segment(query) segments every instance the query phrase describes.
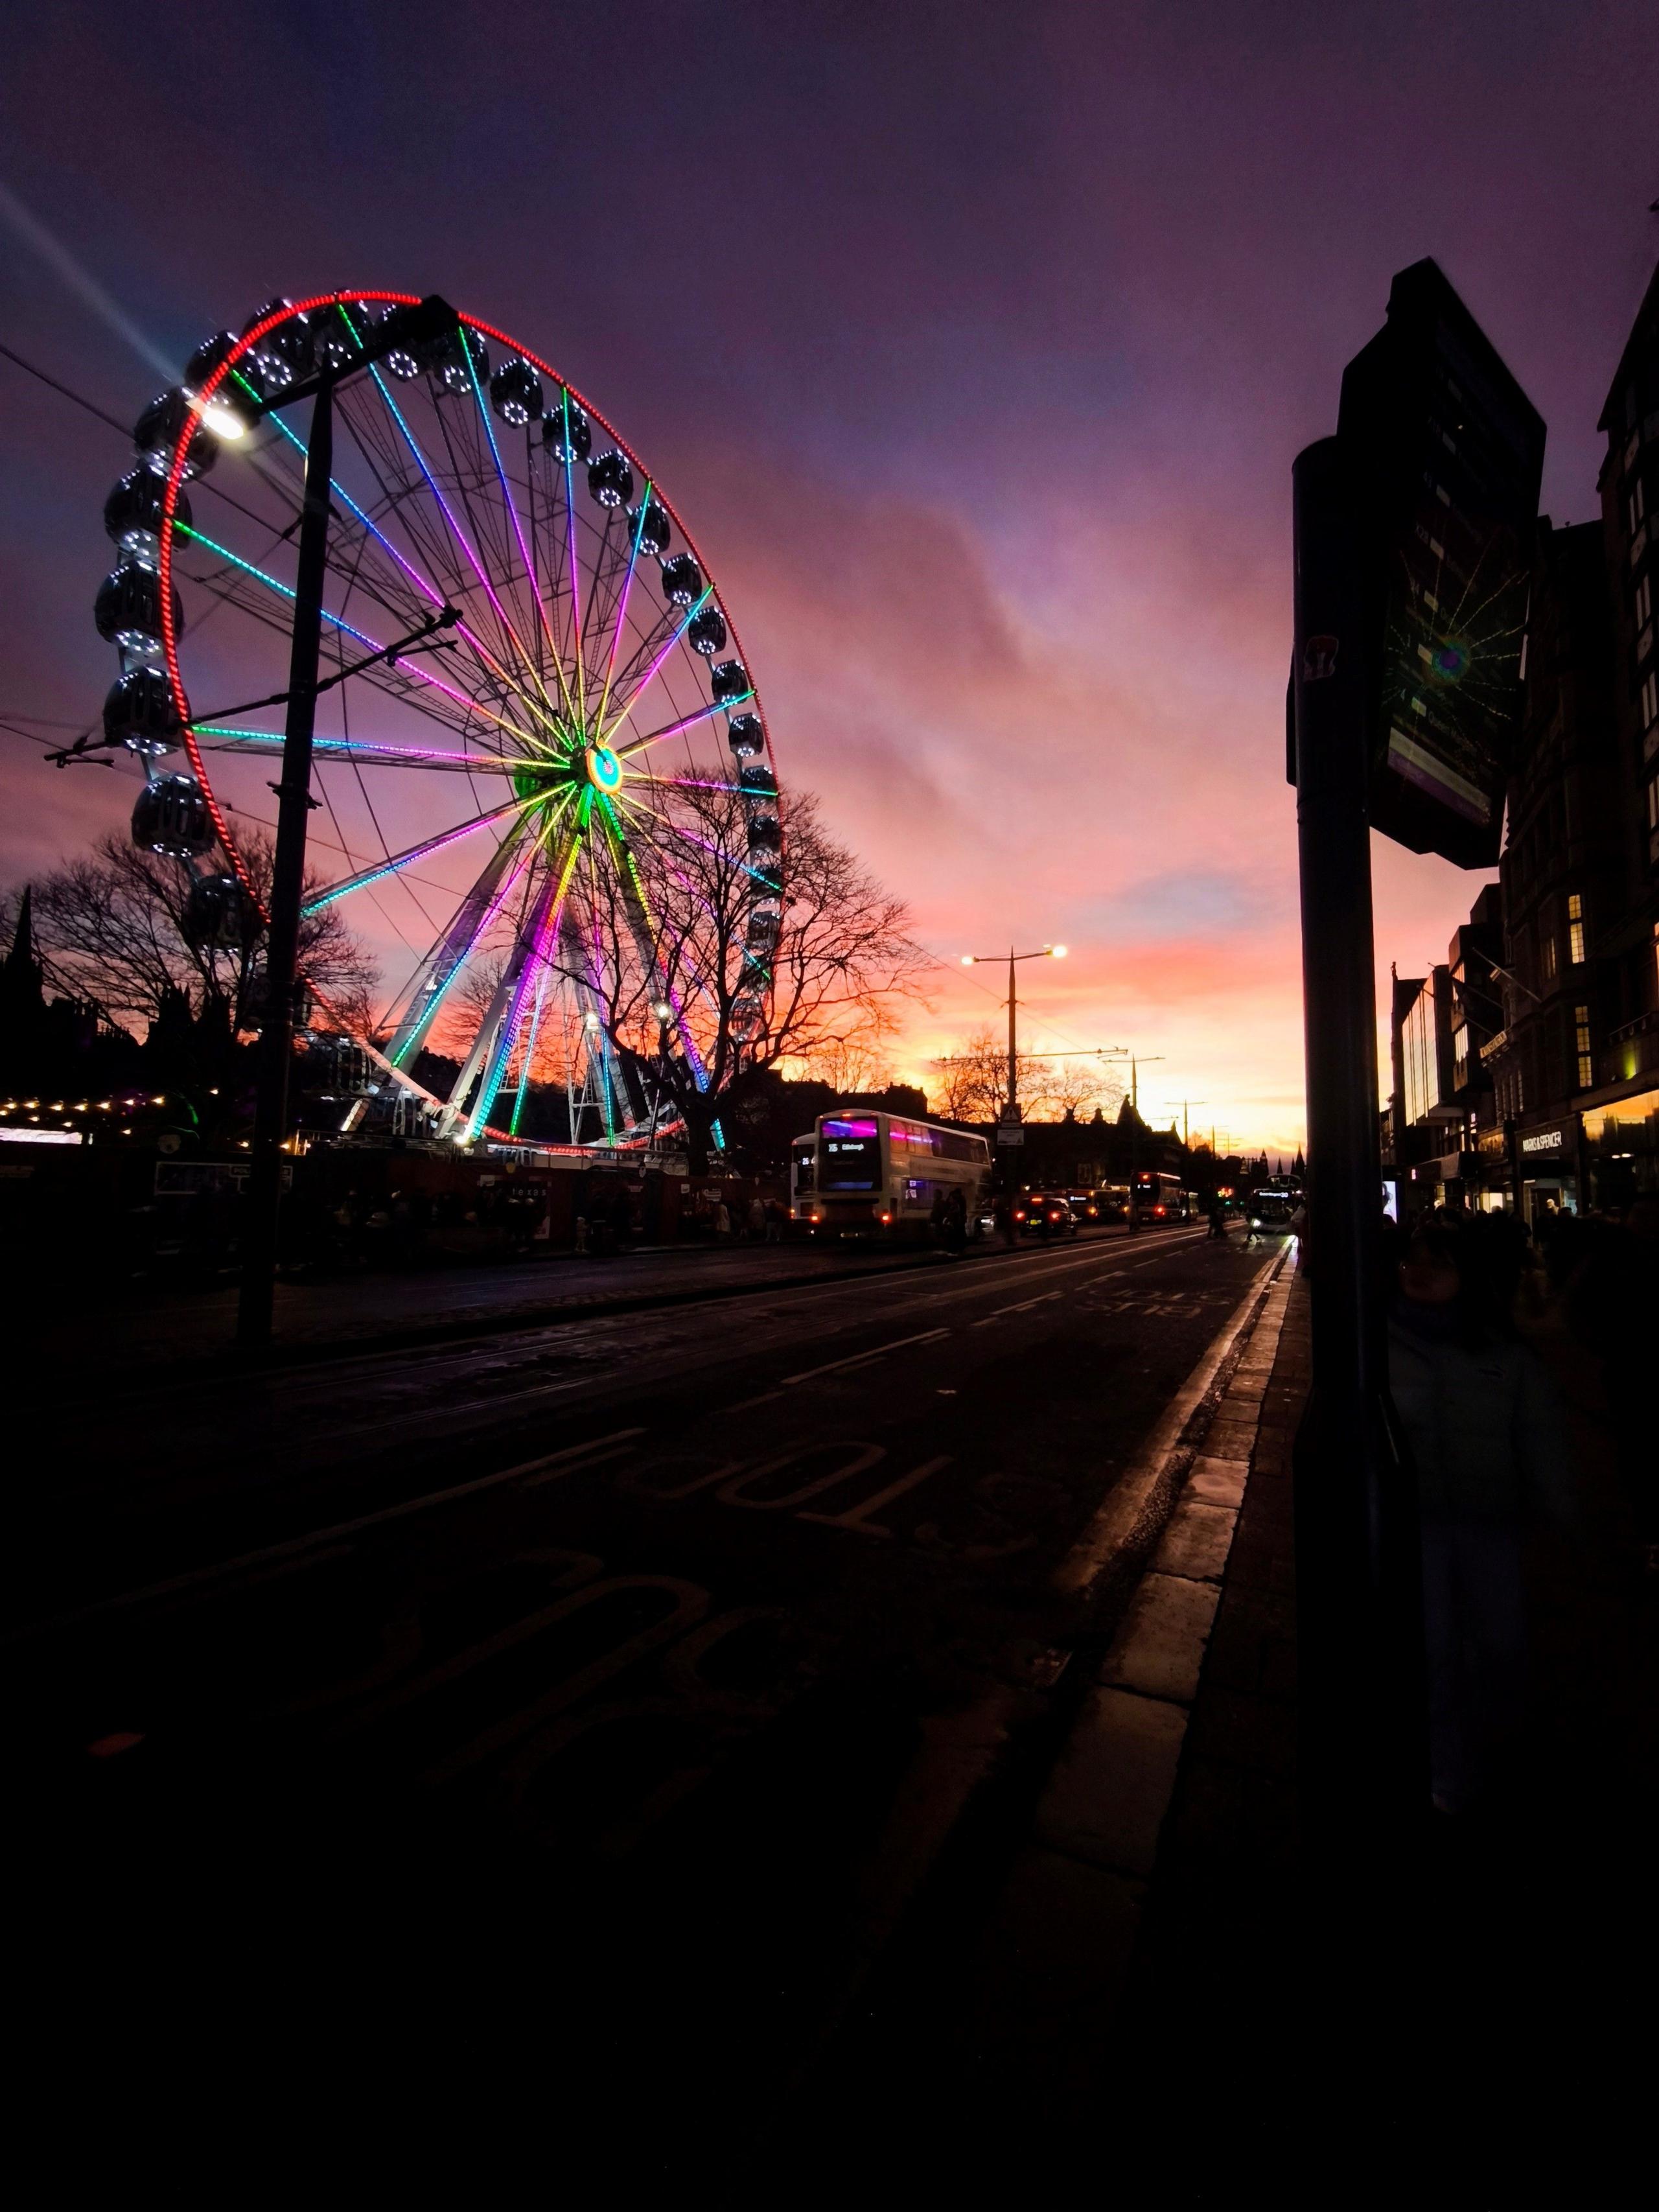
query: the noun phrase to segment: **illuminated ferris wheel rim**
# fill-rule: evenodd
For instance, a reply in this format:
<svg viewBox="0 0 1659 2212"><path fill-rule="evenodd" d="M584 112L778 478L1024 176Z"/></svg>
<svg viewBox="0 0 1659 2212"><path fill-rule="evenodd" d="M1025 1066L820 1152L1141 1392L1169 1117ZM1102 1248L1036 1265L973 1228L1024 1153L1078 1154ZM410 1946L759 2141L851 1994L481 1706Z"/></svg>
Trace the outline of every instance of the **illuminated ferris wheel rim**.
<svg viewBox="0 0 1659 2212"><path fill-rule="evenodd" d="M705 668L728 640L738 658L712 671L713 704L703 702L694 714L643 736L636 734L619 749L623 758L665 738L684 733L724 712L729 724L728 738L738 762L775 761L769 726L735 623L722 597L716 593L701 549L677 508L607 416L597 408L548 361L495 324L451 307L445 301L422 301L419 295L391 291L359 291L348 289L274 303L253 319L239 339L225 333L200 350L206 358L205 374L193 362L186 375L191 383L162 400L179 404L169 459L165 437L152 450L141 433L139 459L165 477L156 530L156 643L159 643L178 736L193 769L198 803L246 896L249 909L263 918L263 908L246 863L227 818L227 805L222 802L209 775L199 732L212 739L220 736L258 738L268 751L282 742L277 732L219 731L193 718L179 655L181 619L175 607L175 533L197 541L214 554L226 555L248 574L293 598L292 590L185 524L180 514L182 483L192 473L192 452L199 453L198 439L227 431L226 415L234 416L237 426L231 435L270 419L303 457L307 447L280 419L283 405L316 388L319 377L325 379L331 388L358 381L353 371L360 367L370 369L383 403L408 441L428 490L440 508L540 694L544 714L520 680L507 653L507 666L496 660L482 639L451 604L451 589L438 590L386 537L372 519L330 474L331 490L339 492L357 521L398 564L442 617L428 616L427 629L456 624L480 666L507 681L519 709L528 708L532 720L527 725L507 720L483 703L481 694L452 690L427 670L414 670L401 656L414 638L401 640L397 647L377 649L353 672L368 674L371 663L383 655L389 671L394 666L449 692L449 696L463 708L462 733L465 741L473 715L495 726L483 732L494 754L487 759L475 754L428 753L426 764L481 769L511 776L516 800L462 825L454 836L545 800L562 778L563 785L573 781L586 793L578 826L567 833L568 865L554 902L552 929L556 934L563 906L565 886L585 842L591 848L586 824L601 810L621 843L610 860L628 863L635 890L643 896L637 872L627 858L630 840L641 834L641 809L627 793L617 793L624 774L610 738L631 715L661 671L677 643L685 648L689 633ZM501 591L510 596L526 585L534 610L529 633L537 647L534 664L492 586L485 562L491 557L467 502L467 495L455 475L453 453L447 478L452 493L459 489L469 516L469 530L477 538L477 552L460 529L441 489L363 343L352 309L380 310L442 309L441 319L451 332L471 332L479 342L475 353L468 340L463 337L458 349L442 341L425 343L406 368L399 368L395 352L386 357L395 375L406 380L428 372L432 391L451 394L467 388L438 370L447 351L456 351L468 369L491 452L507 516L510 519L524 566L522 578L514 580L510 557L507 571L498 575ZM776 944L777 915L781 911L781 817L784 811L775 769L744 767L736 783L716 781L702 786L702 789L738 793L748 817L749 859L758 865L746 865L734 854L720 851L721 858L744 867L757 888L748 894L756 908L744 957L744 976L736 988L748 993L743 1003L747 1018L764 1023L772 988L769 956L754 950L757 926L761 946ZM629 509L628 520L634 526L620 597L613 592L604 623L615 623L599 713L589 720L586 696L578 714L574 690L592 674L595 691L599 685L597 665L590 671L587 629L582 621L575 584L583 578L577 539L595 528L591 518L578 530L572 489L573 461L585 464L589 490L607 517L586 580L590 590L607 581L614 586L615 566L607 579L604 568L611 554L611 515L631 495L632 471L637 471L643 486L638 510ZM512 486L489 421L492 410L510 425L522 426L529 435L539 415L544 444L563 466L569 568L562 568L563 548L558 547L551 561L533 560L515 508ZM611 698L611 681L625 619L630 612L628 594L642 548L662 562L665 595L672 604L667 619L672 621L674 607L690 607L651 659L643 677L636 676L640 662L635 659L623 679L617 698L627 693L626 703L614 722L605 724L606 705L617 703ZM307 369L296 374L291 368L273 390L270 385L268 362L259 350L283 325L295 321L309 325L310 319L335 310L349 341L364 356L358 363L340 356L337 329L335 332L332 360L325 340L319 340L315 362L308 350L305 354ZM426 1099L450 1118L447 1125L454 1133L459 1089L444 1102L380 1051L373 1038L360 1035L313 983L313 994L398 1086ZM521 374L534 395L523 411L514 412L495 389L499 379L491 379L487 405L478 364L483 363L484 378L489 377L488 356L483 341L490 340L507 351L501 374ZM346 753L381 755L388 764L417 765L413 757L423 749L346 743L340 748ZM638 908L632 916L640 968L653 976L661 954L661 944L640 943L639 920L643 916L655 932L649 913ZM574 613L566 667L567 647L555 635L550 616L556 616L562 584L568 593L569 609ZM404 854L393 861L382 836L382 848L388 854L388 871L373 870L330 888L326 899L404 866L412 855ZM566 711L562 720L545 683L546 665L541 660L544 635ZM257 411L251 416L239 398L234 404L221 396L228 380L236 377L253 399ZM647 770L644 788L660 793L678 783L685 788L697 788L696 775L661 780ZM489 1124L484 1105L471 1118L465 1141L487 1133L495 1138L504 1134ZM529 869L527 883L535 881L537 859L545 838L533 847L528 861L508 872L509 886ZM530 494L531 540L541 551L533 510L536 472L514 479ZM442 567L434 567L430 550L422 550L418 537L404 529L422 565L441 578ZM371 647L376 641L325 609L325 619ZM437 704L422 690L404 696L404 703L418 709L434 712ZM684 1040L688 1059L696 1062L690 1030L677 999L675 1021ZM536 372L552 381L554 410L544 411ZM447 974L444 991L478 947L476 936ZM595 427L612 441L612 451L590 459ZM624 831L608 801L614 796L630 809L629 825ZM553 965L549 957L549 936L544 933L531 964ZM521 1064L520 1099L534 1048L534 1027ZM670 572L676 568L690 570L691 582L682 590L681 578L671 588ZM654 648L655 624L641 624L635 614L635 633L642 628L647 641ZM685 552L667 557L673 532L678 531ZM508 712L516 711L507 691L495 692L496 702ZM596 472L609 468L613 470L608 490L600 490ZM510 1049L520 1007L516 999L507 1030L507 1049ZM512 839L522 833L521 819L501 841L502 854ZM459 576L463 603L472 589L472 580ZM563 434L556 440L552 426L562 407ZM253 382L239 374L239 364L251 362ZM674 698L672 681L662 674L663 684L671 701ZM667 1012L652 994L653 1011L661 1018ZM769 836L759 839L763 849L756 850L757 832L767 829L769 817ZM453 714L438 712L439 722L453 726ZM417 849L422 852L450 842L447 837ZM665 828L679 828L666 814L661 818ZM704 1086L701 1063L696 1063L699 1087ZM770 907L769 916L761 920L761 906ZM314 333L308 331L303 345L308 349ZM543 860L544 873L551 875L550 863ZM724 775L737 775L730 766L720 772ZM757 982L757 962L765 980ZM521 922L519 962L523 964ZM156 844L154 849L183 849ZM638 646L639 635L630 636L630 644ZM589 871L596 865L589 849ZM366 448L362 457L375 467ZM279 704L283 694L265 704ZM558 819L558 809L552 810L552 822ZM664 998L675 999L673 992L664 992ZM537 1020L540 1019L540 1000L537 1001ZM712 641L704 625L712 625ZM398 509L396 499L388 514ZM480 1101L486 1087L480 1082Z"/></svg>
<svg viewBox="0 0 1659 2212"><path fill-rule="evenodd" d="M173 518L192 443L222 386L266 336L289 320L331 307L346 308L353 301L390 307L419 307L422 295L344 289L285 303L250 325L192 397L191 417L180 430L167 475L160 542L160 609L164 655L173 704L188 758L206 799L220 844L257 908L258 893L216 795L198 744L179 664L173 605ZM551 363L501 328L457 308L457 321L506 347L555 382L599 426L649 483L651 495L662 507L708 576L709 568L695 537L628 442L605 415ZM758 688L746 704L760 720L769 757L775 749ZM720 607L738 655L749 665L736 623L722 599Z"/></svg>

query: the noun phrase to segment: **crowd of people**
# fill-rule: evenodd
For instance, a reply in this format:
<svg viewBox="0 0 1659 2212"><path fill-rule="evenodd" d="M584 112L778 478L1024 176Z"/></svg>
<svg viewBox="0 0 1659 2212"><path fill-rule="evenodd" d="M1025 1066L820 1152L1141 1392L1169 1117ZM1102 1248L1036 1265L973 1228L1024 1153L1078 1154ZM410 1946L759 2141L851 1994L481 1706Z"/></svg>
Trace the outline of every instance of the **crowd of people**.
<svg viewBox="0 0 1659 2212"><path fill-rule="evenodd" d="M1582 1540L1581 1492L1559 1392L1539 1347L1563 1328L1598 1367L1629 1520L1646 1575L1659 1573L1659 1474L1644 1359L1659 1337L1659 1197L1644 1196L1618 1215L1550 1216L1531 1231L1515 1214L1433 1208L1384 1225L1382 1255L1388 1305L1390 1389L1413 1460L1421 1526L1433 1793L1443 1811L1463 1812L1498 1790L1525 1731L1528 1633L1525 1547L1531 1534L1573 1547Z"/></svg>

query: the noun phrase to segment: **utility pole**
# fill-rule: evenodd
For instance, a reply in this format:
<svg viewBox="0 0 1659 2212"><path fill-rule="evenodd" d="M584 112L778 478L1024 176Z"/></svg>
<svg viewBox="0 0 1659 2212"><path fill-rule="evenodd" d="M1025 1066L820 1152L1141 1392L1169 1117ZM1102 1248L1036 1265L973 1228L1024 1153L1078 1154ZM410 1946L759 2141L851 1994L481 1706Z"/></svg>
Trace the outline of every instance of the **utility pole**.
<svg viewBox="0 0 1659 2212"><path fill-rule="evenodd" d="M319 690L342 680L338 675L319 686L319 669L330 514L334 386L396 348L418 349L458 328L456 312L434 295L387 316L365 337L350 325L352 356L343 363L327 361L311 375L289 386L270 404L274 408L313 399L298 544L285 726L266 947L264 1008L258 1049L255 1121L242 1237L237 1340L243 1352L258 1352L269 1343L273 1309L296 991L316 702ZM453 610L431 617L404 644L454 622Z"/></svg>
<svg viewBox="0 0 1659 2212"><path fill-rule="evenodd" d="M1184 1099L1180 1102L1166 1102L1170 1110L1174 1110L1176 1104L1179 1103L1182 1117L1182 1141L1184 1149L1190 1150L1188 1109L1190 1104L1207 1103L1202 1100L1190 1101ZM1212 1148L1213 1153L1213 1132Z"/></svg>
<svg viewBox="0 0 1659 2212"><path fill-rule="evenodd" d="M244 1350L264 1346L271 1328L295 1014L298 946L304 878L324 586L326 570L332 440L332 380L323 378L313 398L305 472L287 704L264 974L264 1000L258 1052L256 1107L247 1205L244 1221L237 1335Z"/></svg>
<svg viewBox="0 0 1659 2212"><path fill-rule="evenodd" d="M1019 953L1011 945L1006 957L1008 968L1008 1024L1006 1099L999 1121L998 1145L1016 1146L1023 1143L1018 1095L1016 966L1021 961L1043 957L1063 958L1067 956L1068 947L1063 944L1046 945L1036 951ZM1001 959L1002 956L963 955L960 963L965 967Z"/></svg>
<svg viewBox="0 0 1659 2212"><path fill-rule="evenodd" d="M1138 1234L1140 1227L1139 1214L1135 1187L1138 1171L1139 1115L1138 1102L1138 1075L1139 1058L1131 1054L1131 1170L1127 1226L1129 1234ZM1162 1060L1164 1055L1147 1055L1148 1060Z"/></svg>

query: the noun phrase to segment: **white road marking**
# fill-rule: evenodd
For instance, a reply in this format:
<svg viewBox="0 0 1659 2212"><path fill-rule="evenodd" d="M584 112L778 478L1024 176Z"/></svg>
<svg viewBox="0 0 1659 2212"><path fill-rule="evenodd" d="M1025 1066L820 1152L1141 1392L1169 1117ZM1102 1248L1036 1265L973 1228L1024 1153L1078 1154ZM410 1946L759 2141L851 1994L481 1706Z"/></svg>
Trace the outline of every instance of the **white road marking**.
<svg viewBox="0 0 1659 2212"><path fill-rule="evenodd" d="M830 1373L843 1371L880 1358L893 1351L913 1345L937 1340L951 1334L948 1328L940 1328L888 1342L879 1346L785 1377L778 1388L781 1390Z"/></svg>
<svg viewBox="0 0 1659 2212"><path fill-rule="evenodd" d="M604 1451L647 1433L645 1427L636 1425L439 1492L432 1492L349 1520L144 1586L25 1626L3 1639L7 1644L21 1643L92 1618L167 1596L329 1545L358 1532L507 1484L563 1462Z"/></svg>
<svg viewBox="0 0 1659 2212"><path fill-rule="evenodd" d="M1084 1595L1133 1533L1188 1421L1249 1319L1267 1279L1282 1264L1283 1254L1265 1261L1252 1279L1249 1290L1212 1340L1181 1389L1171 1397L1133 1462L1115 1481L1091 1522L1055 1571L1054 1584L1067 1594Z"/></svg>
<svg viewBox="0 0 1659 2212"><path fill-rule="evenodd" d="M796 1515L799 1519L835 1528L843 1528L879 1538L890 1539L895 1532L890 1528L873 1522L868 1516L951 1463L953 1455L941 1455L926 1461L910 1472L853 1509L837 1515L804 1510Z"/></svg>
<svg viewBox="0 0 1659 2212"><path fill-rule="evenodd" d="M1008 1305L994 1310L970 1325L976 1328L986 1326L1008 1314L1024 1312L1041 1304L1060 1297L1064 1294L1062 1290L1057 1289L1026 1300Z"/></svg>

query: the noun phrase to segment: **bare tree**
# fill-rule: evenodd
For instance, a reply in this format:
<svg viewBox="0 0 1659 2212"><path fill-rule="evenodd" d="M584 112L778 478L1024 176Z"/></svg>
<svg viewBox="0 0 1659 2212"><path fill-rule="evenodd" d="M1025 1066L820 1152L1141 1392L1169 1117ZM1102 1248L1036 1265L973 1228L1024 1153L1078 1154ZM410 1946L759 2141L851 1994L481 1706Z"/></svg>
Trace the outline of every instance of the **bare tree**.
<svg viewBox="0 0 1659 2212"><path fill-rule="evenodd" d="M994 1121L1003 1110L1008 1097L1008 1062L1006 1045L989 1027L972 1033L953 1053L932 1063L938 1078L941 1110L948 1119L969 1121ZM1047 1104L1048 1079L1042 1061L1017 1054L1016 1071L1020 1103L1027 1111Z"/></svg>
<svg viewBox="0 0 1659 2212"><path fill-rule="evenodd" d="M1017 1060L1018 1093L1023 1111L1032 1119L1059 1118L1069 1111L1082 1120L1097 1107L1114 1112L1124 1094L1121 1085L1103 1073L1100 1062L1091 1055L1029 1057L1021 1054ZM933 1061L943 1111L949 1119L990 1121L1000 1116L1007 1098L1007 1057L1005 1042L988 1027L970 1035L954 1053Z"/></svg>
<svg viewBox="0 0 1659 2212"><path fill-rule="evenodd" d="M111 1020L153 1022L183 994L195 1018L219 1022L228 1032L246 1024L252 992L263 969L263 938L223 945L198 941L185 926L189 878L178 863L137 848L113 832L99 840L88 856L65 864L34 888L33 908L43 963L51 983L70 995L93 1002ZM300 961L306 975L327 993L335 1012L349 1028L368 1030L377 978L374 965L334 906L308 915L301 924ZM244 860L262 896L270 881L272 848L270 838L254 832L242 846Z"/></svg>
<svg viewBox="0 0 1659 2212"><path fill-rule="evenodd" d="M800 1075L822 1081L841 1095L880 1091L893 1081L892 1070L884 1049L886 1030L872 1021L866 1031L855 1030L823 1048L798 1055Z"/></svg>
<svg viewBox="0 0 1659 2212"><path fill-rule="evenodd" d="M598 997L611 1042L641 1090L659 1086L665 1108L683 1120L694 1172L706 1168L714 1123L758 1074L784 1060L822 1067L857 1052L872 1064L906 1004L921 999L927 957L909 938L909 913L823 824L814 796L794 797L788 810L787 855L781 881L748 866L746 819L741 796L729 788L678 786L674 793L674 831L631 847L632 866L594 872L584 897L599 901L597 941L611 949L598 974L585 967L580 980Z"/></svg>

